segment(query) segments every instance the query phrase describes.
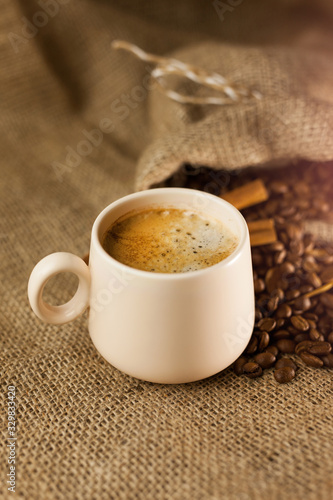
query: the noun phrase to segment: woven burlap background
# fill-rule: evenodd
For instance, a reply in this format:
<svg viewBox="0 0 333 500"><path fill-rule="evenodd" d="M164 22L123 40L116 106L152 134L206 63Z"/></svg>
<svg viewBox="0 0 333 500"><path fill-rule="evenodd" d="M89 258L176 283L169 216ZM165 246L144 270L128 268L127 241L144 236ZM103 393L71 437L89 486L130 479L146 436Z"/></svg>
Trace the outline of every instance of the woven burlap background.
<svg viewBox="0 0 333 500"><path fill-rule="evenodd" d="M101 209L120 196L163 180L186 161L223 169L277 163L301 157L312 160L333 159L333 8L330 1L234 1L216 2L184 1L3 0L1 7L0 130L1 291L0 310L1 338L1 444L0 497L33 500L77 499L90 500L212 500L293 499L326 500L332 496L333 431L332 420L332 371L303 368L293 382L284 386L276 385L271 372L256 381L236 377L230 369L209 379L188 385L162 386L131 379L105 362L97 353L88 335L85 316L68 325L54 327L39 322L29 308L26 291L28 278L35 263L49 252L66 250L83 256L89 247L91 224ZM221 108L186 106L172 102L154 88L148 91L150 66L123 52L110 51L110 42L116 38L130 41L151 52L176 57L216 71L233 80L263 92L263 100ZM6 396L8 384L17 386L17 493L7 492ZM63 277L48 287L49 300L67 300L71 291ZM171 88L183 89L184 82L169 80Z"/></svg>

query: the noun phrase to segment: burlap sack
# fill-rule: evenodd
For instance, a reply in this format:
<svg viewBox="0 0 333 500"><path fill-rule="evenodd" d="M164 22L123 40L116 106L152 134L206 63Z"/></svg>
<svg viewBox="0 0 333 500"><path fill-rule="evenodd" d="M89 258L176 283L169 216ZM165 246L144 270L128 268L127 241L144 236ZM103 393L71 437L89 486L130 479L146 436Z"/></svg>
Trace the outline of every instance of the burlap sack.
<svg viewBox="0 0 333 500"><path fill-rule="evenodd" d="M89 247L91 224L101 209L119 196L164 180L186 160L216 168L235 168L297 159L332 160L332 7L330 0L281 2L246 1L206 2L184 0L180 2L57 0L4 0L1 11L1 105L0 136L1 276L0 285L2 441L0 497L32 500L77 499L211 500L294 499L327 500L332 493L332 376L329 370L313 370L304 366L292 384L277 387L270 372L257 381L238 378L229 369L207 380L187 385L161 386L135 380L117 371L98 355L90 340L84 316L71 324L56 327L40 323L29 309L26 293L27 280L35 263L49 252L67 250L82 256ZM150 67L122 52L111 51L110 44L114 38L128 40L149 51L178 58L219 72L224 76L262 91L263 101L222 108L179 105L149 86ZM16 385L17 431L16 494L8 492L7 386ZM64 277L48 288L49 300L66 301L72 291ZM183 81L169 80L170 88L183 89Z"/></svg>

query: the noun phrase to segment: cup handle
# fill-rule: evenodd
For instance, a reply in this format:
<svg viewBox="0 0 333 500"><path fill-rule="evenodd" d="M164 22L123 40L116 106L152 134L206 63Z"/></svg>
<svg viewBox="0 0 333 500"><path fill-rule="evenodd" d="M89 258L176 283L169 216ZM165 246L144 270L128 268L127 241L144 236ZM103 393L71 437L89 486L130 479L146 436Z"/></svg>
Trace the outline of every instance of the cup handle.
<svg viewBox="0 0 333 500"><path fill-rule="evenodd" d="M30 276L28 286L28 296L31 307L35 314L42 320L48 323L57 324L64 324L77 318L86 309L89 304L90 284L90 272L88 267L82 259L70 253L64 252L58 252L49 255L42 259L34 268ZM61 272L71 272L77 275L79 282L78 288L71 300L64 304L59 306L53 306L45 302L42 297L44 288L48 280L52 277Z"/></svg>

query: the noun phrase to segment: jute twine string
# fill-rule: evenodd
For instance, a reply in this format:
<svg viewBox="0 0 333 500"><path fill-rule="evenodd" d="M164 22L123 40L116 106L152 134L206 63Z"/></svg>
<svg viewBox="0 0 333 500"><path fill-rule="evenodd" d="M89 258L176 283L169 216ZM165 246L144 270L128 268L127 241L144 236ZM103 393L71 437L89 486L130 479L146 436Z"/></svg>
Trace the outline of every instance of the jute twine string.
<svg viewBox="0 0 333 500"><path fill-rule="evenodd" d="M156 83L161 91L170 98L180 103L186 104L201 104L224 105L238 102L242 102L253 98L259 100L262 98L262 94L256 90L252 90L229 81L221 75L214 72L210 72L198 67L180 61L176 59L163 57L148 53L135 45L125 41L119 40L114 40L111 44L112 49L122 49L131 53L143 61L157 65L151 72L151 76ZM200 96L186 95L168 88L163 78L168 75L177 75L188 79L200 85L224 94L224 97L208 96Z"/></svg>

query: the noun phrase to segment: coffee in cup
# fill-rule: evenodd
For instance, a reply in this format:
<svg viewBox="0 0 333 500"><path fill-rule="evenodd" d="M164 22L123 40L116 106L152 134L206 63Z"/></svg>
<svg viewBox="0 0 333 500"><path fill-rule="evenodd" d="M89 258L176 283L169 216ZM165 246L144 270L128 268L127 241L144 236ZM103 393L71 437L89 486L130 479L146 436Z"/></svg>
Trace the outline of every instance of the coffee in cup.
<svg viewBox="0 0 333 500"><path fill-rule="evenodd" d="M229 256L237 246L239 241L237 236L219 220L205 214L190 210L168 207L152 207L141 210L134 210L117 219L105 233L102 244L107 253L118 261L132 268L151 272L168 273L178 273L197 270L212 266Z"/></svg>

